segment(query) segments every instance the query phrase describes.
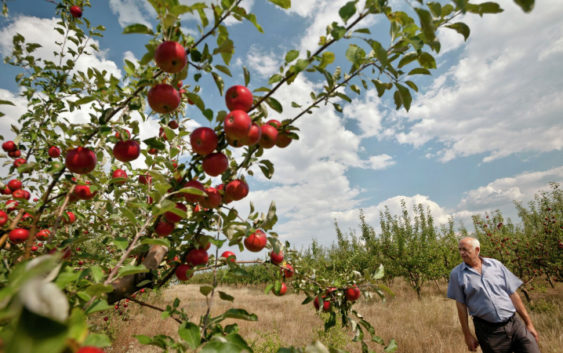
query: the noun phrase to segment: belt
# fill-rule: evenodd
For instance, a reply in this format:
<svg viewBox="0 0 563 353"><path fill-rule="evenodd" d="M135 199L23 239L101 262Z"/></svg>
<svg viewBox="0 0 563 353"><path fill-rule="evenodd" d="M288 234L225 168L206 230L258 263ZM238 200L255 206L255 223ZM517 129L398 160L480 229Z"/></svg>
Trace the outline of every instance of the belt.
<svg viewBox="0 0 563 353"><path fill-rule="evenodd" d="M473 316L473 320L479 322L479 323L487 325L491 327L500 327L505 325L514 319L515 315L513 314L510 318L504 321L500 322L491 322L475 316Z"/></svg>

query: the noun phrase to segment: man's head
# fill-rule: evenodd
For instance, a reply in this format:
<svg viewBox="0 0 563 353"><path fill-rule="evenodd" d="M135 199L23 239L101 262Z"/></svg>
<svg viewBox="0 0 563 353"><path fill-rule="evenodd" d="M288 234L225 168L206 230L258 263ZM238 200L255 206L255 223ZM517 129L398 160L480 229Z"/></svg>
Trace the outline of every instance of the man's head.
<svg viewBox="0 0 563 353"><path fill-rule="evenodd" d="M459 241L458 248L461 256L464 262L469 265L472 266L476 265L479 260L480 248L480 244L478 240L474 238L470 237L465 237Z"/></svg>

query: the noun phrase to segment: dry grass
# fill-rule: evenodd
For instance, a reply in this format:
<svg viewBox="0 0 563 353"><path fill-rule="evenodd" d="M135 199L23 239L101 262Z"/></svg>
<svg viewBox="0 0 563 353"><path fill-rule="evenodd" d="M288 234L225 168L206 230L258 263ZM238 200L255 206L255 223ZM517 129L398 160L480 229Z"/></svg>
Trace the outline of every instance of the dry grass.
<svg viewBox="0 0 563 353"><path fill-rule="evenodd" d="M422 300L418 300L415 294L400 281L391 285L397 296L384 302L363 300L356 307L376 329L377 334L388 341L393 337L399 344L398 352L411 353L467 353L458 321L454 302L445 297L445 284L425 288ZM279 346L304 346L316 339L339 346L353 352L359 352L359 345L350 341L350 333L338 327L327 334L322 333L323 324L311 304L304 306L300 304L304 296L291 294L281 297L266 295L258 288L221 288L235 297L234 304L218 300L213 303L212 315L220 314L233 305L258 315L259 321L255 322L237 321L240 327L240 333L250 342L257 353L275 352ZM164 334L176 337L177 323L171 319L161 319L160 312L130 304L128 310L128 321L121 321L116 315L110 321L106 329L115 337L114 346L107 352L116 353L143 353L162 352L159 348L140 345L132 336L136 334L152 335ZM543 353L560 353L563 346L563 333L561 329L563 320L563 284L559 283L555 290L535 294L534 310L529 310L540 336L540 345ZM192 321L197 322L206 309L205 298L200 294L198 285L180 285L168 289L158 295L151 294L148 300L155 305L163 307L177 296L181 301L181 306L189 314ZM381 353L381 346L370 344L371 348Z"/></svg>

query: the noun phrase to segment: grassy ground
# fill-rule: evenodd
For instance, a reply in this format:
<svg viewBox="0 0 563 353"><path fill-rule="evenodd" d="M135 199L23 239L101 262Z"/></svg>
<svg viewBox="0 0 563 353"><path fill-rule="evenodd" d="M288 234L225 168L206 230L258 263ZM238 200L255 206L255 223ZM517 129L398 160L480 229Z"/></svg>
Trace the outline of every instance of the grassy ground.
<svg viewBox="0 0 563 353"><path fill-rule="evenodd" d="M377 334L387 341L393 338L397 341L399 348L396 352L413 353L468 353L461 333L454 302L445 297L446 284L434 285L425 288L422 300L418 300L413 292L402 283L396 282L391 286L396 295L385 302L361 300L357 306L358 310L376 329ZM233 305L258 315L259 320L255 322L238 321L241 334L250 342L257 353L275 353L280 346L304 346L317 339L352 352L360 352L359 345L352 343L350 333L338 327L327 333L322 331L323 323L311 304L301 305L304 296L289 293L282 297L266 295L258 288L222 288L222 290L235 297L234 303L217 300L212 305L212 315L220 314ZM160 348L140 345L132 335L139 334L149 335L164 334L176 337L178 325L173 319L162 319L160 312L131 303L124 309L123 302L120 310L124 312L123 316L118 315L117 311L110 315L109 322L104 322L101 317L93 318L94 322L116 339L112 347L106 350L110 353L143 353L162 352ZM560 353L563 346L563 309L563 283L558 283L556 288L533 293L533 307L529 311L540 335L540 348L543 353ZM181 301L181 306L189 314L192 321L197 322L207 308L205 299L199 292L199 285L178 285L157 294L145 294L145 300L157 306L163 307L178 297ZM374 344L370 347L381 353L382 347Z"/></svg>

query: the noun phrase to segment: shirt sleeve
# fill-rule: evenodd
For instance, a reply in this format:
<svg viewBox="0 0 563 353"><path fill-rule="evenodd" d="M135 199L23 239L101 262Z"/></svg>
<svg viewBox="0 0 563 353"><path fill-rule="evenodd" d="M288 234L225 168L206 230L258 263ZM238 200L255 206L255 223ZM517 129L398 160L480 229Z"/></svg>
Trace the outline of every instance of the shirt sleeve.
<svg viewBox="0 0 563 353"><path fill-rule="evenodd" d="M508 295L511 295L524 283L516 276L502 264L501 265L504 276Z"/></svg>
<svg viewBox="0 0 563 353"><path fill-rule="evenodd" d="M463 304L466 304L465 296L463 291L459 282L459 278L457 268L456 268L451 272L448 286L447 293L447 297Z"/></svg>

